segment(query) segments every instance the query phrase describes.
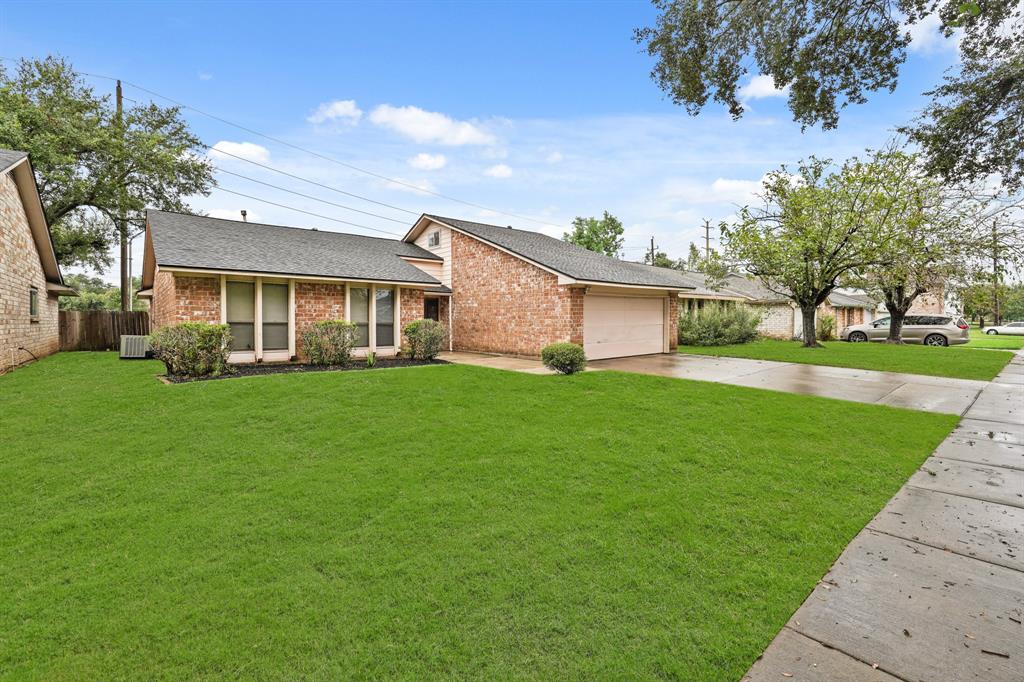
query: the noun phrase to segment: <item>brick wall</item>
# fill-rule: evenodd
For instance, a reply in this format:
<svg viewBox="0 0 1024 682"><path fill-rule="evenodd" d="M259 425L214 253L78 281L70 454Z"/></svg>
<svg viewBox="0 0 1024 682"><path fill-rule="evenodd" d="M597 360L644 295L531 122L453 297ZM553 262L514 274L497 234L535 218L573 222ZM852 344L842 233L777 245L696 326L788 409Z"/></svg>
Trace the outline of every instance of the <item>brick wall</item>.
<svg viewBox="0 0 1024 682"><path fill-rule="evenodd" d="M400 315L399 326L397 333L402 334L399 344L404 346L405 342L404 335L402 331L407 324L416 320L423 318L424 302L424 297L422 289L416 289L400 288Z"/></svg>
<svg viewBox="0 0 1024 682"><path fill-rule="evenodd" d="M945 312L944 299L944 293L940 291L935 293L926 293L919 296L914 302L908 311L908 314L920 314L941 315Z"/></svg>
<svg viewBox="0 0 1024 682"><path fill-rule="evenodd" d="M5 174L0 177L0 372L30 360L32 356L19 348L25 348L39 358L56 352L59 348L58 299L47 294L45 276L17 187L11 174ZM38 315L34 321L30 316L29 303L31 287L37 289Z"/></svg>
<svg viewBox="0 0 1024 682"><path fill-rule="evenodd" d="M302 282L296 281L295 286L295 321L296 353L304 360L302 345L302 333L316 321L345 319L345 285L341 283L322 283Z"/></svg>
<svg viewBox="0 0 1024 682"><path fill-rule="evenodd" d="M151 327L154 329L173 324L176 320L175 279L173 273L158 270L154 275L153 292L150 309Z"/></svg>
<svg viewBox="0 0 1024 682"><path fill-rule="evenodd" d="M757 330L768 337L788 340L794 338L794 316L799 316L799 311L792 308L787 303L777 304L754 305L754 309L763 314Z"/></svg>
<svg viewBox="0 0 1024 682"><path fill-rule="evenodd" d="M583 291L558 285L556 276L466 235L453 231L451 235L452 247L452 288L455 295L452 330L455 349L532 356L537 356L543 346L553 342L566 341L583 343Z"/></svg>

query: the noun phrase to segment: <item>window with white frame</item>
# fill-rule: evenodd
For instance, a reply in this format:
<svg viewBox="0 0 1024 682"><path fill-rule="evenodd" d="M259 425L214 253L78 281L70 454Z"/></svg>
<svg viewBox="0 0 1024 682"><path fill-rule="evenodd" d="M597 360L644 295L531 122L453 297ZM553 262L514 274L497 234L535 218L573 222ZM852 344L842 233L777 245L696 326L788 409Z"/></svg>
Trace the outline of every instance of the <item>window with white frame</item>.
<svg viewBox="0 0 1024 682"><path fill-rule="evenodd" d="M273 350L285 350L289 349L288 324L288 285L280 283L263 283L262 288L262 347L264 351Z"/></svg>
<svg viewBox="0 0 1024 682"><path fill-rule="evenodd" d="M235 281L228 281L226 290L227 296L227 320L232 338L231 351L255 351L255 282Z"/></svg>
<svg viewBox="0 0 1024 682"><path fill-rule="evenodd" d="M38 319L39 315L38 294L38 289L31 286L29 294L29 312L30 316L33 320Z"/></svg>
<svg viewBox="0 0 1024 682"><path fill-rule="evenodd" d="M440 231L435 231L430 233L428 237L428 247L435 247L439 246L440 242Z"/></svg>
<svg viewBox="0 0 1024 682"><path fill-rule="evenodd" d="M357 332L356 337L356 347L369 347L369 313L370 291L369 287L354 287L349 288L349 307L350 321L356 325Z"/></svg>
<svg viewBox="0 0 1024 682"><path fill-rule="evenodd" d="M375 288L375 307L376 347L387 347L394 346L394 291L389 288Z"/></svg>

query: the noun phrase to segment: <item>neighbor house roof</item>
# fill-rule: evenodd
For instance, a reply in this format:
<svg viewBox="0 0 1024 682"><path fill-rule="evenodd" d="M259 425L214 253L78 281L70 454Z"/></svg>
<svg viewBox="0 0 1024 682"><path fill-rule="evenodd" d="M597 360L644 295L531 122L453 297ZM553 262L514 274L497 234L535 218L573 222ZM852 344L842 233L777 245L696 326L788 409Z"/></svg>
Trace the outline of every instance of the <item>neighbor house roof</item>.
<svg viewBox="0 0 1024 682"><path fill-rule="evenodd" d="M7 170L16 163L28 157L27 152L0 149L0 172Z"/></svg>
<svg viewBox="0 0 1024 682"><path fill-rule="evenodd" d="M153 210L148 210L147 217L155 265L203 270L229 271L435 285L441 282L402 258L441 260L438 256L418 246L398 240L310 229L244 222ZM147 273L143 286L151 286L151 273Z"/></svg>
<svg viewBox="0 0 1024 682"><path fill-rule="evenodd" d="M55 295L78 296L74 290L65 286L56 256L54 246L28 153L21 151L0 149L0 174L10 173L16 185L46 281L48 292Z"/></svg>
<svg viewBox="0 0 1024 682"><path fill-rule="evenodd" d="M559 239L536 232L492 225L433 215L425 214L406 236L407 240L413 238L413 234L426 218L472 236L566 277L584 282L678 289L685 290L694 288L693 284L685 279L679 271L620 260L591 251Z"/></svg>
<svg viewBox="0 0 1024 682"><path fill-rule="evenodd" d="M834 291L829 294L828 301L831 306L836 307L865 308L873 308L878 304L870 297L864 294L850 294Z"/></svg>

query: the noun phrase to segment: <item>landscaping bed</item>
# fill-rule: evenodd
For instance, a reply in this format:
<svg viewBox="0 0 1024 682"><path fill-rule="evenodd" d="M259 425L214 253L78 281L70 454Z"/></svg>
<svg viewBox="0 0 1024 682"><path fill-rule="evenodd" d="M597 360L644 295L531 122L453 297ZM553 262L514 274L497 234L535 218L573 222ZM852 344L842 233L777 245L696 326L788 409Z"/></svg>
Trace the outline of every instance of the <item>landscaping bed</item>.
<svg viewBox="0 0 1024 682"><path fill-rule="evenodd" d="M370 370L443 364L450 364L446 361L438 359L422 360L400 357L377 358L372 368L364 360L356 359L349 363L342 365L315 365L303 363L248 363L231 365L232 371L228 373L198 377L175 375L164 375L162 378L171 383L186 383L201 381L279 374L287 374L307 372L344 371Z"/></svg>

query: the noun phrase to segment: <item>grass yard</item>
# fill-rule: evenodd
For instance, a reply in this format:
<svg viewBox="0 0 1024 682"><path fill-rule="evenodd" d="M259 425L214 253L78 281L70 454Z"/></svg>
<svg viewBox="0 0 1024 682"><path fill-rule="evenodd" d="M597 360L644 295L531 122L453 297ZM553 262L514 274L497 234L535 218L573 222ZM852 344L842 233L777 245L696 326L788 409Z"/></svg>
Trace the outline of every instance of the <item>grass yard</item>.
<svg viewBox="0 0 1024 682"><path fill-rule="evenodd" d="M754 359L926 375L991 381L1013 357L1011 352L972 352L970 345L939 348L912 344L898 346L881 343L851 343L836 341L823 343L824 348L807 349L800 342L763 339L751 343L713 347L679 346L679 353Z"/></svg>
<svg viewBox="0 0 1024 682"><path fill-rule="evenodd" d="M154 380L159 363L118 361L115 354L60 353L0 379L0 677L65 679L158 678L612 678L739 679L846 545L954 426L955 417L711 384L603 371L568 377L517 374L466 366L269 376L166 386Z"/></svg>
<svg viewBox="0 0 1024 682"><path fill-rule="evenodd" d="M1013 350L1024 348L1024 336L994 335L988 335L983 331L973 327L970 331L970 342L967 347L972 348L989 348Z"/></svg>

